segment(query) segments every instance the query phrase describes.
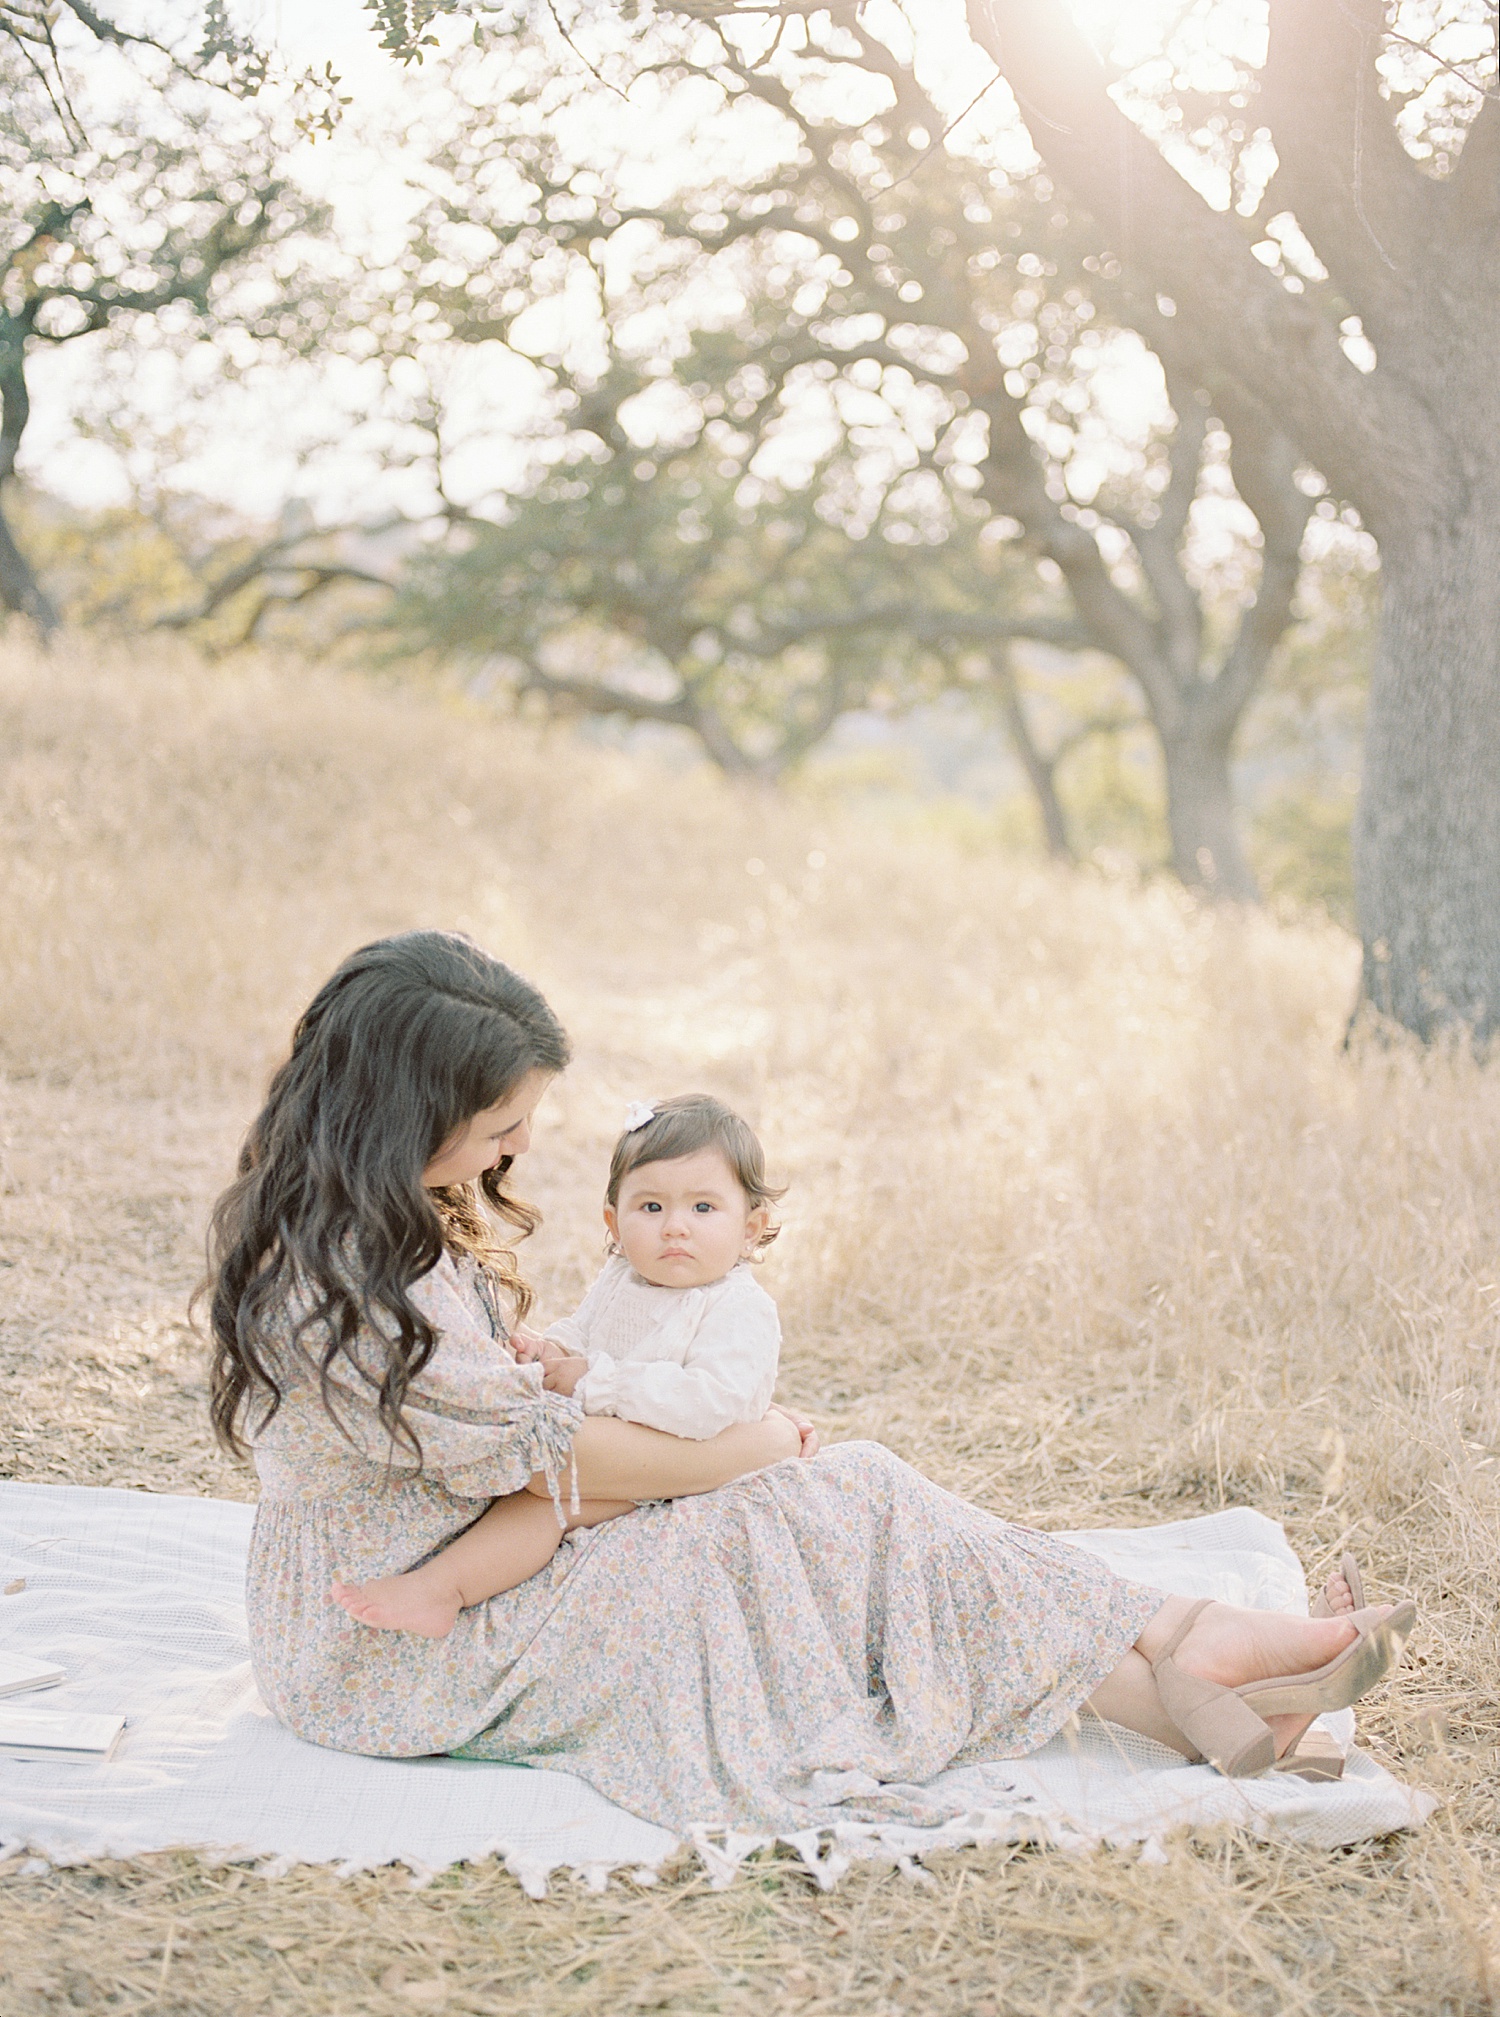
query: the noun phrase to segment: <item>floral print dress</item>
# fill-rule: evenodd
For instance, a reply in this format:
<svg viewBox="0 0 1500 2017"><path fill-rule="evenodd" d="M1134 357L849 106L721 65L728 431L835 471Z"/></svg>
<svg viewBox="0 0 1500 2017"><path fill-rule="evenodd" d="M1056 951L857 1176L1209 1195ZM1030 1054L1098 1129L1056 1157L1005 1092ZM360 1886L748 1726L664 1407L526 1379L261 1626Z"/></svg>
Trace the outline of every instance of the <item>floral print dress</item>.
<svg viewBox="0 0 1500 2017"><path fill-rule="evenodd" d="M247 1598L256 1678L270 1710L304 1739L339 1750L390 1757L445 1753L573 1772L637 1815L678 1831L694 1824L780 1831L842 1819L933 1819L917 1788L949 1764L1025 1756L1052 1736L1119 1661L1162 1600L1061 1541L1007 1523L943 1491L876 1443L841 1444L810 1461L790 1460L706 1495L656 1503L565 1540L550 1566L519 1587L464 1612L445 1640L377 1630L355 1623L328 1595L331 1580L385 1576L417 1565L539 1470L568 1492L568 1445L582 1413L575 1401L543 1391L539 1366L516 1364L496 1330L471 1264L446 1259L410 1292L440 1335L407 1403L424 1455L420 1476L392 1462L370 1399L352 1383L338 1392L345 1433L327 1415L314 1373L285 1353L286 1400L255 1440L262 1490L250 1556Z"/></svg>

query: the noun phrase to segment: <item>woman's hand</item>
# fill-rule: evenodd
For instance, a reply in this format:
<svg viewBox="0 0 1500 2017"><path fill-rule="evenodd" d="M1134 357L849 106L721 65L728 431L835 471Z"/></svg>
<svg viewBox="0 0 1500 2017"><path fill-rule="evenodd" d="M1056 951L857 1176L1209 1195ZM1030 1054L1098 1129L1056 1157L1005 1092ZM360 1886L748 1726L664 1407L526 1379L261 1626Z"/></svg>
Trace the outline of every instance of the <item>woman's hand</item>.
<svg viewBox="0 0 1500 2017"><path fill-rule="evenodd" d="M772 1415L783 1415L797 1430L800 1440L799 1459L806 1460L816 1457L821 1446L819 1434L811 1421L778 1404L773 1404L768 1413L767 1420Z"/></svg>
<svg viewBox="0 0 1500 2017"><path fill-rule="evenodd" d="M530 1363L543 1359L548 1342L543 1335L522 1324L517 1324L510 1330L509 1341L517 1363Z"/></svg>

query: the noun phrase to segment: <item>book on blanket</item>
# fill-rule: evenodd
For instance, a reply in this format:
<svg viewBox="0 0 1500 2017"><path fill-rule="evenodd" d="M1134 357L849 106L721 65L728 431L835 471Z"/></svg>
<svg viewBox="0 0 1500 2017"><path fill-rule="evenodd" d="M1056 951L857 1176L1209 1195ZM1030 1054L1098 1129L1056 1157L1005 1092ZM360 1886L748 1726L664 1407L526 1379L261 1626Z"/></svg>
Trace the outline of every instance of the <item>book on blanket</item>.
<svg viewBox="0 0 1500 2017"><path fill-rule="evenodd" d="M0 1758L53 1762L91 1763L108 1761L126 1724L123 1716L0 1705Z"/></svg>
<svg viewBox="0 0 1500 2017"><path fill-rule="evenodd" d="M65 1678L64 1670L52 1663L0 1649L0 1697L56 1685Z"/></svg>

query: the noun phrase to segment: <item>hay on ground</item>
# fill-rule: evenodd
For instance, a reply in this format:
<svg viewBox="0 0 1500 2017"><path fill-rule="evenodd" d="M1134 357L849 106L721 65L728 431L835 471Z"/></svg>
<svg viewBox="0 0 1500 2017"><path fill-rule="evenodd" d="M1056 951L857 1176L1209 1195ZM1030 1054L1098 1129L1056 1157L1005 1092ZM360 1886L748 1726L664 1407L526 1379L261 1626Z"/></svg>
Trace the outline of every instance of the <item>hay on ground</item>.
<svg viewBox="0 0 1500 2017"><path fill-rule="evenodd" d="M790 1860L769 1859L724 1895L686 1866L656 1887L530 1900L495 1866L454 1871L422 1890L397 1871L349 1881L307 1870L273 1882L174 1856L50 1873L0 1867L0 2005L9 2017L73 2008L172 2013L616 2012L1045 2014L1480 2013L1500 1982L1495 1564L1500 1446L1500 1081L1461 1059L1340 1048L1357 953L1335 927L1203 909L1174 888L1067 874L820 804L778 800L491 720L459 704L295 669L96 662L83 650L0 661L0 1470L14 1477L251 1497L250 1483L208 1441L200 1352L182 1325L206 1212L294 1012L339 956L363 939L416 923L460 924L539 981L578 1038L578 1065L549 1100L527 1185L548 1216L527 1257L547 1310L564 1308L593 1271L604 1158L626 1098L705 1087L746 1108L790 1185L786 1232L766 1270L788 1337L783 1390L839 1437L876 1436L956 1490L1040 1525L1138 1524L1246 1501L1279 1518L1315 1573L1356 1545L1380 1594L1417 1593L1425 1620L1409 1672L1362 1714L1363 1741L1446 1802L1426 1831L1333 1856L1237 1839L1173 1847L1167 1866L1022 1849L949 1858L928 1887L861 1870L825 1899Z"/></svg>

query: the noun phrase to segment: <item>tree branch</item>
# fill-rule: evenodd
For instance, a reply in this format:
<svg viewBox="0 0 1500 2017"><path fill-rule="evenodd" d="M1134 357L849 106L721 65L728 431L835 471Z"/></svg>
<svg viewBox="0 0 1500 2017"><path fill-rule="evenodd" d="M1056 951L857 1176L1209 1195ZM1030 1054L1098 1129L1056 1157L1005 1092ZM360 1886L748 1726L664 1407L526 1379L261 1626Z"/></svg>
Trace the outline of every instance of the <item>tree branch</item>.
<svg viewBox="0 0 1500 2017"><path fill-rule="evenodd" d="M1230 465L1236 488L1261 525L1263 542L1261 573L1254 600L1243 612L1232 643L1214 680L1207 687L1198 705L1204 717L1223 738L1228 739L1290 623L1301 566L1301 545L1313 503L1295 483L1299 457L1287 436L1265 428L1257 409L1220 397L1221 415L1231 432Z"/></svg>
<svg viewBox="0 0 1500 2017"><path fill-rule="evenodd" d="M1048 853L1053 860L1071 863L1077 859L1068 832L1066 818L1056 787L1057 756L1045 757L1033 734L1024 707L1010 652L1002 651L990 655L991 676L998 693L1013 748L1030 783L1041 819Z"/></svg>
<svg viewBox="0 0 1500 2017"><path fill-rule="evenodd" d="M152 629L182 630L209 618L248 586L267 575L286 571L311 578L292 597L267 594L244 636L249 639L266 607L277 601L300 601L335 581L346 580L389 589L391 584L379 575L349 563L294 559L289 557L296 547L307 544L310 538L329 537L328 533L281 536L264 544L206 588L196 606L167 613L154 621Z"/></svg>
<svg viewBox="0 0 1500 2017"><path fill-rule="evenodd" d="M1181 687L1188 688L1197 683L1204 625L1202 604L1183 571L1181 545L1198 489L1207 418L1195 386L1163 358L1168 394L1178 422L1168 445L1169 481L1161 497L1159 515L1153 524L1134 519L1121 527L1130 535L1160 611L1159 634L1166 658Z"/></svg>
<svg viewBox="0 0 1500 2017"><path fill-rule="evenodd" d="M134 46L148 47L171 58L175 65L176 59L166 45L149 36L135 33L121 28L98 12L85 0L62 0L68 9L85 28L99 41L123 48Z"/></svg>
<svg viewBox="0 0 1500 2017"><path fill-rule="evenodd" d="M1384 30L1385 0L1271 0L1268 58L1260 80L1257 107L1272 131L1279 161L1263 209L1290 208L1377 346L1398 316L1405 318L1419 298L1421 277L1434 223L1433 190L1402 147L1379 89L1375 65Z"/></svg>
<svg viewBox="0 0 1500 2017"><path fill-rule="evenodd" d="M1163 663L1157 628L1114 581L1091 532L1063 515L1060 504L1050 497L1029 436L1021 424L1019 407L1004 390L1000 367L990 344L987 356L972 361L965 374L966 388L989 422L989 450L981 469L983 495L996 511L1019 519L1033 540L1062 571L1089 643L1121 659L1143 688L1155 719L1170 732L1181 712L1181 695Z"/></svg>
<svg viewBox="0 0 1500 2017"><path fill-rule="evenodd" d="M748 775L758 767L737 743L716 709L685 680L678 695L664 701L631 693L601 681L550 673L531 656L517 658L523 675L517 686L517 693L536 692L552 703L600 715L621 715L630 720L684 727L695 735L714 762L729 775Z"/></svg>
<svg viewBox="0 0 1500 2017"><path fill-rule="evenodd" d="M657 700L620 689L602 681L551 673L529 656L516 659L524 673L517 685L517 693L536 692L553 701L576 707L585 712L602 715L618 714L630 719L698 729L697 714L686 688L670 700Z"/></svg>
<svg viewBox="0 0 1500 2017"><path fill-rule="evenodd" d="M1408 513L1414 489L1429 492L1433 481L1421 445L1432 434L1432 416L1410 388L1382 373L1363 376L1343 354L1336 330L1307 297L1291 294L1255 258L1234 219L1212 211L1110 99L1104 72L1087 44L1052 0L967 0L971 31L1006 74L1044 159L1094 215L1128 271L1136 272L1149 290L1170 296L1250 397L1292 429L1306 454L1377 531Z"/></svg>

